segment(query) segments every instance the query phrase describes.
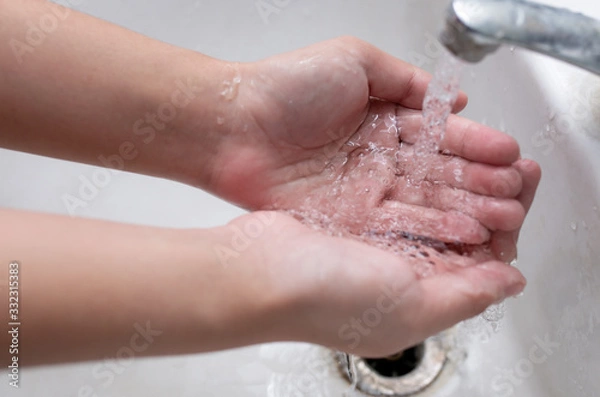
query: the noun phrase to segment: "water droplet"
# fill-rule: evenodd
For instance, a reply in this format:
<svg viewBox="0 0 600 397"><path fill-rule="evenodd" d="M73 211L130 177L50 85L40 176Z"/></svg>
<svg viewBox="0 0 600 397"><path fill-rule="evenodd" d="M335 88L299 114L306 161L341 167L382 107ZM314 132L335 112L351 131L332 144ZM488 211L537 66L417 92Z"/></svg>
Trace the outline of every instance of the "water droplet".
<svg viewBox="0 0 600 397"><path fill-rule="evenodd" d="M220 94L227 101L231 101L236 98L239 90L239 86L241 82L241 76L238 71L236 66L230 66L233 70L234 77L230 80L223 81L223 88Z"/></svg>
<svg viewBox="0 0 600 397"><path fill-rule="evenodd" d="M575 231L577 230L577 223L575 222L571 222L571 226L570 224L572 230Z"/></svg>
<svg viewBox="0 0 600 397"><path fill-rule="evenodd" d="M514 52L516 48L515 46L510 46L510 52L514 53Z"/></svg>
<svg viewBox="0 0 600 397"><path fill-rule="evenodd" d="M462 363L467 359L468 355L466 351L457 347L455 347L455 348L449 351L447 355L448 359L456 363Z"/></svg>
<svg viewBox="0 0 600 397"><path fill-rule="evenodd" d="M491 306L486 309L482 314L482 318L489 322L498 322L503 318L506 311L506 305L503 303L499 303L501 304Z"/></svg>
<svg viewBox="0 0 600 397"><path fill-rule="evenodd" d="M463 173L461 169L455 169L453 172L455 179L455 181L459 183L463 182Z"/></svg>
<svg viewBox="0 0 600 397"><path fill-rule="evenodd" d="M396 125L396 117L392 114L388 114L384 122L387 128L388 127L395 127Z"/></svg>
<svg viewBox="0 0 600 397"><path fill-rule="evenodd" d="M219 125L223 125L225 122L225 118L221 116L218 116L217 119L217 124Z"/></svg>

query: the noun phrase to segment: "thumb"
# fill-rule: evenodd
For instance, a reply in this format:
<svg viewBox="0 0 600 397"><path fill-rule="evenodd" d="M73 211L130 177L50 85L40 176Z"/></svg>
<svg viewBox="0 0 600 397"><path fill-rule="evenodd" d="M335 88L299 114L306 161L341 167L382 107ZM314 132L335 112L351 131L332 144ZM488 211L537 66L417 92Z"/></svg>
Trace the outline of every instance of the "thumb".
<svg viewBox="0 0 600 397"><path fill-rule="evenodd" d="M458 268L429 278L421 279L419 283L414 286L419 289L420 298L416 300L418 304L413 307L413 320L411 324L415 343L444 330L459 322L478 315L491 305L521 292L526 285L526 281L522 274L516 268L497 261L472 266Z"/></svg>
<svg viewBox="0 0 600 397"><path fill-rule="evenodd" d="M399 104L405 107L421 110L428 85L431 80L431 75L422 69L398 59L374 46L366 42L353 38L345 38L358 47L362 56L363 66L368 78L371 96ZM463 109L467 103L467 95L461 91L453 110L457 112Z"/></svg>

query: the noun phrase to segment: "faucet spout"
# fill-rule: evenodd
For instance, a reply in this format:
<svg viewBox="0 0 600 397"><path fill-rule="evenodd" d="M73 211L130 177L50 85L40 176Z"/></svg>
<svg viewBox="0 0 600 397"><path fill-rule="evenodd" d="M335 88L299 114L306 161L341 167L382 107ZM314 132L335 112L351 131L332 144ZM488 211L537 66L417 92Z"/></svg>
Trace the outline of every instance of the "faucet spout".
<svg viewBox="0 0 600 397"><path fill-rule="evenodd" d="M526 48L565 61L600 75L600 21L565 9L557 8L521 0L453 0L447 13L446 24L440 38L443 44L458 57L470 62L479 62L487 55L497 50L500 45L507 44Z"/></svg>

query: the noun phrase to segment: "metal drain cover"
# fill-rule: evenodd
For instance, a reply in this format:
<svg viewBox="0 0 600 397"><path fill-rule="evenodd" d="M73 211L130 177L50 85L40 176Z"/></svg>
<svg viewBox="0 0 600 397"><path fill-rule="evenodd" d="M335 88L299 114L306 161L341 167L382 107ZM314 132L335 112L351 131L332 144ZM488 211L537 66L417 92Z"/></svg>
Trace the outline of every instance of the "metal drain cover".
<svg viewBox="0 0 600 397"><path fill-rule="evenodd" d="M447 357L447 347L445 335L441 334L428 339L420 345L402 352L397 355L379 360L366 359L344 353L337 353L340 368L345 377L362 392L372 396L406 397L411 396L425 389L434 382L444 367ZM398 362L396 367L392 366L394 361ZM385 359L391 362L385 364Z"/></svg>

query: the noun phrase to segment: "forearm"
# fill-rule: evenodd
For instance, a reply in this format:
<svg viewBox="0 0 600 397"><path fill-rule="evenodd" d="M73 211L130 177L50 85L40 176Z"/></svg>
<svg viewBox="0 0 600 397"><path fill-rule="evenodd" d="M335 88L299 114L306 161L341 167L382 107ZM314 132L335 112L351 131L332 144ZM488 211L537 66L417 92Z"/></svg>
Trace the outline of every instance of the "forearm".
<svg viewBox="0 0 600 397"><path fill-rule="evenodd" d="M0 318L5 325L9 322L7 296L8 265L12 261L20 262L20 306L18 319L21 323L19 355L23 365L114 357L122 347L133 350L136 355L157 355L208 351L286 338L272 324L289 309L261 271L261 266L243 258L234 270L220 262L215 247L230 247L231 231L226 227L208 230L171 230L13 211L0 211L0 224L4 225L0 235L0 262L4 268L0 289L3 303ZM3 346L10 346L8 335L5 331ZM8 350L3 348L2 362L6 362Z"/></svg>
<svg viewBox="0 0 600 397"><path fill-rule="evenodd" d="M236 75L235 67L188 50L177 48L66 8L41 0L0 0L0 40L5 44L0 47L0 82L0 146L22 151L164 177L179 177L182 158L194 157L200 186L205 178L203 167L229 127L219 123L219 118L229 114L231 103L222 92L227 90ZM44 38L35 41L30 26L40 27L44 20L47 33L39 29ZM194 152L189 143L193 140Z"/></svg>

